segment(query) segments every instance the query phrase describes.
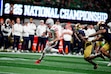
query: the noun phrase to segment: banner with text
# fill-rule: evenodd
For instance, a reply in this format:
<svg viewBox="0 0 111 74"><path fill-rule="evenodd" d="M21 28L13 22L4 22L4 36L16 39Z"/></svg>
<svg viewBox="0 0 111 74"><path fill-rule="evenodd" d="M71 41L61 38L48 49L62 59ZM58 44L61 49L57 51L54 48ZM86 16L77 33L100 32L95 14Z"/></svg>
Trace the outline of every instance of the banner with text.
<svg viewBox="0 0 111 74"><path fill-rule="evenodd" d="M78 10L68 9L62 8L60 9L51 7L37 6L27 5L19 4L15 4L5 3L4 12L4 14L8 14L19 15L28 16L39 17L43 17L47 18L48 17L53 18L57 18L71 20L86 21L95 21L93 22L102 21L106 21L108 18L108 14L104 12L98 12L90 11Z"/></svg>

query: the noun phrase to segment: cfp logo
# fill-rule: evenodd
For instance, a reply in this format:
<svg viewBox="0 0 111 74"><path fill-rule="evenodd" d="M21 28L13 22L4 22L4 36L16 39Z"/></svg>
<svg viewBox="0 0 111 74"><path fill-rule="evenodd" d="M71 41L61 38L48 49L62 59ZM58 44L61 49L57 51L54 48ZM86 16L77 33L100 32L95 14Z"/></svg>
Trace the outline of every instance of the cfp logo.
<svg viewBox="0 0 111 74"><path fill-rule="evenodd" d="M22 15L23 11L22 7L23 9L23 5L19 4L12 4L6 3L5 6L4 13L7 14L20 15Z"/></svg>

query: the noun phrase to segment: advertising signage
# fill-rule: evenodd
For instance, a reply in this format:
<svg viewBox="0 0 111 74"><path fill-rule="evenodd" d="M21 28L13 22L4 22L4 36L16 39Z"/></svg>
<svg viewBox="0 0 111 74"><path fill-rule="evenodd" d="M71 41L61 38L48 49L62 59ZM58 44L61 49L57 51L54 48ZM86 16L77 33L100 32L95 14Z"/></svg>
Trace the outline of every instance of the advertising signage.
<svg viewBox="0 0 111 74"><path fill-rule="evenodd" d="M3 12L3 0L0 0L0 16L2 16Z"/></svg>
<svg viewBox="0 0 111 74"><path fill-rule="evenodd" d="M106 21L108 18L108 14L104 12L100 12L88 11L80 10L68 9L62 8L60 9L51 7L37 6L29 5L17 4L13 4L5 3L4 12L4 14L10 14L17 15L28 16L39 17L52 18L56 18L70 20L86 21L91 21L95 22L100 21Z"/></svg>

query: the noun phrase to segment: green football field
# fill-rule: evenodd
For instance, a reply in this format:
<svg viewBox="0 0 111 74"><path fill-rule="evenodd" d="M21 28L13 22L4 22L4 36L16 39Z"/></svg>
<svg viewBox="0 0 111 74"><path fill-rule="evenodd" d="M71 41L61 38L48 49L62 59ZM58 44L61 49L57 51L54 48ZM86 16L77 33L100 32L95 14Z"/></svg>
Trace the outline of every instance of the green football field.
<svg viewBox="0 0 111 74"><path fill-rule="evenodd" d="M95 59L94 61L99 64L98 69L94 70L92 65L86 62L83 58L83 56L69 55L71 56L67 55L53 55L47 54L43 61L39 64L40 65L35 64L36 58L37 60L40 56L40 54L38 53L14 53L0 52L0 74L111 74L111 67L107 67L108 62L109 62L107 58L106 61L104 61L100 58Z"/></svg>

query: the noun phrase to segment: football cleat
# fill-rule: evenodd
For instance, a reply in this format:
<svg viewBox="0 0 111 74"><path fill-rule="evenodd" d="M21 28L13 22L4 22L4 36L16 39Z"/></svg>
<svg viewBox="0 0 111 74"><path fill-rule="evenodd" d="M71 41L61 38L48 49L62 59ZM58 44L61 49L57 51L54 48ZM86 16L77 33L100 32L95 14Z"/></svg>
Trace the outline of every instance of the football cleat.
<svg viewBox="0 0 111 74"><path fill-rule="evenodd" d="M40 64L41 60L38 60L34 63L36 64Z"/></svg>
<svg viewBox="0 0 111 74"><path fill-rule="evenodd" d="M94 64L94 69L97 69L98 67L97 63L95 66Z"/></svg>

